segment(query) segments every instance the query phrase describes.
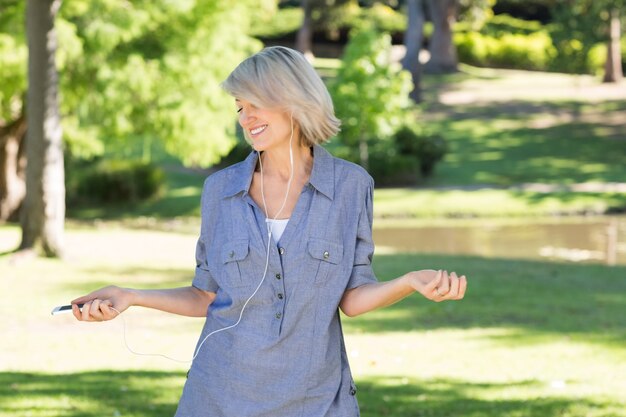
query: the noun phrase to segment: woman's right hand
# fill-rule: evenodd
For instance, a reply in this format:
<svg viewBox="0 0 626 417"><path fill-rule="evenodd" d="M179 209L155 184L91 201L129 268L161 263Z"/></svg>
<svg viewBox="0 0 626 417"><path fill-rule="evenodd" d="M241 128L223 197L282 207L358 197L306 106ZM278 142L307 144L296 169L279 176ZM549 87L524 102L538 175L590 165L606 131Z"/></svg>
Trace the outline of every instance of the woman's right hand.
<svg viewBox="0 0 626 417"><path fill-rule="evenodd" d="M72 311L77 320L89 322L110 320L116 317L128 308L131 304L132 294L130 290L114 286L108 286L90 293L84 296L75 299L71 301L72 307ZM81 311L76 304L84 304Z"/></svg>

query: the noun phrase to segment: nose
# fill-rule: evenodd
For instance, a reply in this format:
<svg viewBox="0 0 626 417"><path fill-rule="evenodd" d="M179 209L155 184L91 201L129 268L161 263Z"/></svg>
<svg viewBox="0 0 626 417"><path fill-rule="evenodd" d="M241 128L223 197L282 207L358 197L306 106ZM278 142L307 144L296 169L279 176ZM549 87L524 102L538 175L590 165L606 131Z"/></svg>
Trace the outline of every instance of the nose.
<svg viewBox="0 0 626 417"><path fill-rule="evenodd" d="M253 110L249 108L245 108L247 109L242 109L240 113L239 114L239 122L242 127L246 127L244 126L249 125L252 123L256 120L256 116Z"/></svg>

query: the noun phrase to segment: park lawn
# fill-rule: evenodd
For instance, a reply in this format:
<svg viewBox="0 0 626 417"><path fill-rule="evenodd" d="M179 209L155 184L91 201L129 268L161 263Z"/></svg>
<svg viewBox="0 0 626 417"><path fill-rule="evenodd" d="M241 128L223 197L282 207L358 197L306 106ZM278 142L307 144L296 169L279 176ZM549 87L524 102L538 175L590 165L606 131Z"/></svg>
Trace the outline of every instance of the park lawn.
<svg viewBox="0 0 626 417"><path fill-rule="evenodd" d="M626 305L626 268L452 256L395 254L375 256L375 271L382 281L414 268L445 268L467 274L470 283L466 299L460 302L431 303L417 296L359 318L343 318L348 353L359 391L358 395L363 417L396 416L506 416L626 417L626 379L626 327L622 318ZM1 295L0 304L0 332L5 336L0 348L0 417L155 416L173 415L188 366L159 358L134 356L124 348L121 320L95 324L76 323L69 315L52 317L49 310L79 294L109 283L149 288L188 285L193 270L195 234L129 229L117 223L104 223L97 227L70 228L67 233L67 254L65 262L42 258L10 265L7 256L0 258ZM178 358L190 358L203 320L169 316L163 313L133 309L124 314L130 346L139 351L163 353ZM19 238L19 229L5 226L0 227L0 253L15 246Z"/></svg>
<svg viewBox="0 0 626 417"><path fill-rule="evenodd" d="M579 102L509 103L497 103L481 106L455 106L449 109L453 115L422 123L427 129L439 132L448 140L450 151L438 167L435 175L428 185L481 185L512 186L522 183L568 184L590 182L623 182L626 176L626 101L588 105Z"/></svg>

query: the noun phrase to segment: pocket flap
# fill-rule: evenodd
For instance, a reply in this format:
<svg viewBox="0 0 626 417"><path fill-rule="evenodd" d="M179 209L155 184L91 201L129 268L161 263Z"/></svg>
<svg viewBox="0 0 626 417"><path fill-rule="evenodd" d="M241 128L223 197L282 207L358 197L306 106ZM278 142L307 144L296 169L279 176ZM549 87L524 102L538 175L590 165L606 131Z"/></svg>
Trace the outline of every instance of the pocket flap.
<svg viewBox="0 0 626 417"><path fill-rule="evenodd" d="M248 239L240 239L227 242L222 248L222 262L226 264L230 262L243 260L248 254L249 248L249 243Z"/></svg>
<svg viewBox="0 0 626 417"><path fill-rule="evenodd" d="M341 260L343 256L343 245L325 240L316 238L311 238L308 243L308 251L311 256L317 259L334 264L338 264Z"/></svg>

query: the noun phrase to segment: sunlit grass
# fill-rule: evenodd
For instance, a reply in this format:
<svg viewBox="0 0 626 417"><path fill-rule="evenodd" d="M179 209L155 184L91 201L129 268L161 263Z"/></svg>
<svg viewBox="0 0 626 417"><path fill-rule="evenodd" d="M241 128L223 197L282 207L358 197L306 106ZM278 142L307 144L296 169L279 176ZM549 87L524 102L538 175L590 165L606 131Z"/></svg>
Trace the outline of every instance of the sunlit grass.
<svg viewBox="0 0 626 417"><path fill-rule="evenodd" d="M479 187L475 190L415 189L379 189L375 191L374 203L376 216L380 218L399 217L429 218L502 217L514 216L519 217L582 214L601 214L611 210L620 210L626 207L626 194L605 192L601 193L569 192L558 191L541 193L529 191L518 191L514 189L492 189Z"/></svg>
<svg viewBox="0 0 626 417"><path fill-rule="evenodd" d="M461 302L431 303L416 295L394 305L358 318L343 318L348 353L359 391L358 395L363 417L426 415L516 417L554 416L585 417L626 417L626 403L622 394L626 389L626 328L622 318L626 303L626 268L432 255L376 255L375 268L380 279L389 279L415 268L444 268L468 274L470 284L466 298ZM118 224L113 227L68 229L68 256L64 262L48 259L34 259L27 263L9 264L7 256L0 258L0 333L7 336L0 345L0 417L26 416L41 417L115 416L160 417L173 414L184 382L187 366L159 358L134 356L124 348L121 320L97 324L76 323L70 315L50 317L51 308L99 286L111 283L152 289L189 284L193 272L195 235L127 229ZM131 346L138 351L166 354L178 358L190 358L203 320L177 317L163 313L133 308L124 314ZM10 247L20 238L16 227L1 227L0 244Z"/></svg>

